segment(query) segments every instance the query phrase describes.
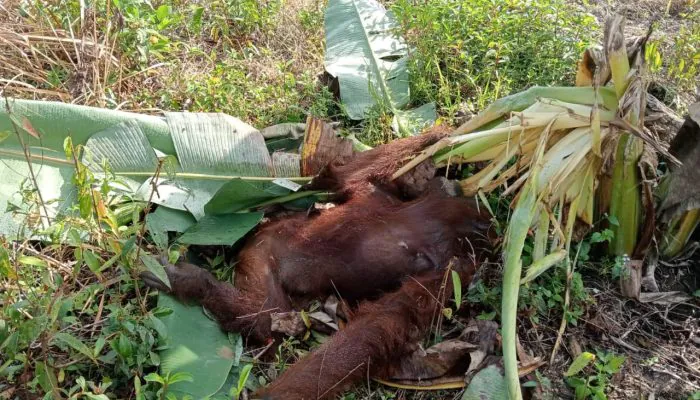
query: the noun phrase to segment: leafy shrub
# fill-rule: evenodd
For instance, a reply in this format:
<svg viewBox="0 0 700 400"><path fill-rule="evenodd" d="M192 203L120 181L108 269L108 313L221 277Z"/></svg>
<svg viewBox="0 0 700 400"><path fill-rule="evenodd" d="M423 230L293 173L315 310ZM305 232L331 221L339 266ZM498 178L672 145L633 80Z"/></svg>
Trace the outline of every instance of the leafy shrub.
<svg viewBox="0 0 700 400"><path fill-rule="evenodd" d="M533 85L551 85L572 83L577 63L582 52L592 41L592 33L597 30L595 19L564 0L539 0L535 1L515 0L460 0L454 1L428 0L417 6L413 0L397 0L392 7L398 18L408 41L415 48L412 64L412 96L421 102L435 100L449 116L456 111L463 101L480 110L494 100Z"/></svg>
<svg viewBox="0 0 700 400"><path fill-rule="evenodd" d="M698 88L698 78L700 75L700 9L694 12L686 15L689 23L681 26L680 31L675 37L673 47L668 62L668 73L671 78L677 81L680 90L693 90Z"/></svg>

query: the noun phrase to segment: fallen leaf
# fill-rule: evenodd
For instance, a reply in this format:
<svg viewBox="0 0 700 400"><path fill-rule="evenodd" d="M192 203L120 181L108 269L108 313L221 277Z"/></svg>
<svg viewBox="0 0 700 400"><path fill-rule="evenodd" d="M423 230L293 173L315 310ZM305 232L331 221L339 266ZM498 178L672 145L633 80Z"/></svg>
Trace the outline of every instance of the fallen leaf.
<svg viewBox="0 0 700 400"><path fill-rule="evenodd" d="M464 400L485 400L508 399L508 394L506 384L501 368L495 365L492 365L482 370L474 376L461 399Z"/></svg>
<svg viewBox="0 0 700 400"><path fill-rule="evenodd" d="M677 291L673 291L669 292L653 292L641 293L640 296L639 301L643 303L652 303L662 305L670 305L689 301L692 297L688 294L683 292Z"/></svg>
<svg viewBox="0 0 700 400"><path fill-rule="evenodd" d="M401 363L391 371L390 376L392 380L422 380L436 378L442 376L458 364L457 363L469 356L470 352L478 349L478 345L473 344L456 339L444 341L424 350L420 347L409 356L401 360Z"/></svg>
<svg viewBox="0 0 700 400"><path fill-rule="evenodd" d="M299 312L292 311L294 312L271 313L271 331L282 333L289 336L296 336L306 332L306 326Z"/></svg>
<svg viewBox="0 0 700 400"><path fill-rule="evenodd" d="M22 128L28 133L35 138L39 139L41 138L41 134L37 131L36 130L31 123L26 117L22 117Z"/></svg>

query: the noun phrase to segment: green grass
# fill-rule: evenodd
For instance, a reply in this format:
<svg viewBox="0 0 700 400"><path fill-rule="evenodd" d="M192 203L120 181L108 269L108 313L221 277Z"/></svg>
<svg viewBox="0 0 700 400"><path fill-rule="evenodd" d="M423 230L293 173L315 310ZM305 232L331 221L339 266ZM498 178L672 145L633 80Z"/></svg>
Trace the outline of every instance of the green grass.
<svg viewBox="0 0 700 400"><path fill-rule="evenodd" d="M433 0L418 2L410 0L397 0L389 3L400 24L400 32L413 48L410 64L411 80L411 96L416 106L432 101L436 102L442 122L451 125L457 124L458 113L467 114L475 113L497 99L535 85L573 84L577 62L583 50L594 41L593 34L599 29L593 16L563 0L542 0L538 1L460 0L453 1ZM358 139L374 145L394 138L390 129L391 118L379 109L356 128Z"/></svg>
<svg viewBox="0 0 700 400"><path fill-rule="evenodd" d="M558 0L526 1L468 0L447 1L430 0L417 4L410 0L397 0L392 6L410 43L416 48L412 62L412 94L419 103L432 100L437 102L443 114L449 117L462 107L472 111L481 109L496 99L534 85L572 84L577 63L583 50L592 43L594 34L598 29L594 18L569 2Z"/></svg>

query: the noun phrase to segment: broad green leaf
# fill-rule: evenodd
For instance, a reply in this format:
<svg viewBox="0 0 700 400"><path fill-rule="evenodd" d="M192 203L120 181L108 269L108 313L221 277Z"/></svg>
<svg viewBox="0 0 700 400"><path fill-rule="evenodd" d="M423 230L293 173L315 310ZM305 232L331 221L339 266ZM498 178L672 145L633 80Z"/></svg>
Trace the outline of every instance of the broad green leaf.
<svg viewBox="0 0 700 400"><path fill-rule="evenodd" d="M495 365L490 365L480 371L473 377L461 399L462 400L495 400L508 399L508 393L505 380L499 368Z"/></svg>
<svg viewBox="0 0 700 400"><path fill-rule="evenodd" d="M148 321L151 327L156 330L157 333L160 338L167 338L168 336L168 332L167 327L163 324L162 320L155 315L153 314L149 314L148 319Z"/></svg>
<svg viewBox="0 0 700 400"><path fill-rule="evenodd" d="M25 160L15 159L3 152L3 145L0 144L0 189L0 234L4 234L9 238L22 238L31 236L32 232L25 224L22 213L3 212L11 205L22 211L27 211L27 204L22 199L19 193L23 184L26 189L32 187L28 165ZM34 162L32 165L40 191L50 217L53 218L61 209L61 204L58 200L71 198L74 188L72 181L73 169L72 165L64 165L59 167L41 162ZM44 215L42 207L42 217Z"/></svg>
<svg viewBox="0 0 700 400"><path fill-rule="evenodd" d="M166 113L166 120L170 129L178 158L179 163L183 171L191 172L246 176L273 176L271 157L266 148L264 140L260 132L236 118L223 114L191 113Z"/></svg>
<svg viewBox="0 0 700 400"><path fill-rule="evenodd" d="M179 382L192 382L193 380L190 374L185 372L178 372L169 376L168 380L169 384L173 384Z"/></svg>
<svg viewBox="0 0 700 400"><path fill-rule="evenodd" d="M96 358L100 354L106 343L106 339L105 338L101 336L96 340L93 352L93 358Z"/></svg>
<svg viewBox="0 0 700 400"><path fill-rule="evenodd" d="M11 111L18 119L27 118L35 129L41 134L41 141L27 134L23 139L32 149L33 154L41 155L49 151L60 159L64 161L63 145L66 137L71 136L74 145L85 144L93 134L126 121L135 120L139 125L153 147L167 154L175 154L175 149L166 122L162 117L56 102L12 99L9 101ZM0 132L11 132L10 136L0 144L0 156L5 156L10 150L21 151L20 143L14 132L10 118L8 114L4 98L0 98Z"/></svg>
<svg viewBox="0 0 700 400"><path fill-rule="evenodd" d="M140 258L147 270L152 273L162 282L170 289L170 282L166 273L163 265L151 255L146 253L141 253Z"/></svg>
<svg viewBox="0 0 700 400"><path fill-rule="evenodd" d="M56 376L52 367L47 366L45 362L37 362L35 365L35 375L39 384L44 391L52 394L55 396L60 395L59 388Z"/></svg>
<svg viewBox="0 0 700 400"><path fill-rule="evenodd" d="M262 135L266 140L270 139L279 138L286 138L299 139L303 138L306 128L306 123L281 123L276 125L275 125L261 129L260 131Z"/></svg>
<svg viewBox="0 0 700 400"><path fill-rule="evenodd" d="M293 153L281 151L272 152L272 161L274 173L274 176L279 177L297 177L300 175L301 161L301 155L297 153Z"/></svg>
<svg viewBox="0 0 700 400"><path fill-rule="evenodd" d="M63 343L69 346L75 350L89 358L89 359L94 360L94 356L92 351L79 339L69 333L63 332L59 332L54 335L53 339Z"/></svg>
<svg viewBox="0 0 700 400"><path fill-rule="evenodd" d="M407 64L408 48L404 40L394 35L398 26L392 14L375 0L330 0L327 7L325 17L326 46L325 65L328 72L339 80L341 101L345 105L349 117L356 120L365 118L367 111L379 103L386 105L393 109L403 108L409 102L409 85Z"/></svg>
<svg viewBox="0 0 700 400"><path fill-rule="evenodd" d="M596 356L594 354L587 352L583 352L577 356L573 361L564 375L567 377L570 377L577 374L582 370L588 365L595 360Z"/></svg>
<svg viewBox="0 0 700 400"><path fill-rule="evenodd" d="M167 113L166 117L177 152L179 167L174 178L162 177L157 182L157 191L152 201L172 208L190 211L198 220L205 215L204 207L225 183L237 177L246 180L267 182L272 180L275 175L275 167L265 145L262 135L257 130L237 119L223 114L185 113ZM148 178L137 191L137 196L142 199L149 198L152 191L152 182ZM299 169L290 172L290 166L285 163L284 176L296 175L298 181Z"/></svg>
<svg viewBox="0 0 700 400"><path fill-rule="evenodd" d="M205 316L200 306L186 305L167 295L159 294L158 306L172 309L173 313L161 318L169 333L165 343L169 347L160 353L161 359L161 374L184 372L190 374L192 382L181 381L173 384L170 389L180 397L187 394L196 399L201 399L217 393L226 380L234 360L234 351L228 337L220 328L217 323Z"/></svg>
<svg viewBox="0 0 700 400"><path fill-rule="evenodd" d="M95 272L99 271L102 264L102 260L91 250L84 250L83 253L83 259L87 265L91 272Z"/></svg>
<svg viewBox="0 0 700 400"><path fill-rule="evenodd" d="M271 182L250 182L237 178L229 181L222 186L205 206L204 211L208 214L226 214L248 209L251 207L269 200L289 194L291 191Z"/></svg>
<svg viewBox="0 0 700 400"><path fill-rule="evenodd" d="M74 146L85 145L95 172L103 161L109 162L111 170L124 185L122 189L137 200L147 201L153 191L152 179L156 170L158 154L177 157L174 175L162 170L153 202L173 208L188 211L198 218L204 217L204 206L224 183L236 177L259 181L273 180L276 169L291 179L299 174L292 159L279 158L279 165L274 165L261 133L233 117L221 114L169 113L166 118L51 102L16 100L10 101L11 116L7 111L4 99L0 99L0 132L9 132L0 145L0 210L6 210L9 204L20 211L27 211L27 206L19 195L22 185L32 188L29 171L23 149L13 127L13 121L28 121L36 135L18 129L32 156L32 164L37 184L50 219L71 208L76 198L72 179L74 168L72 160L66 158L64 143L68 137ZM0 232L12 238L32 236L32 231L25 228L23 213L1 213L0 218Z"/></svg>
<svg viewBox="0 0 700 400"><path fill-rule="evenodd" d="M149 233L151 238L160 252L168 249L169 240L168 233L155 223L153 219L149 218L150 214L146 219L146 227Z"/></svg>
<svg viewBox="0 0 700 400"><path fill-rule="evenodd" d="M125 177L128 173L137 173L147 171L155 171L158 164L156 154L141 128L135 120L129 120L92 135L85 145L87 151L84 157L85 165L92 161L92 169L100 171L100 165L103 160L108 161L111 169Z"/></svg>
<svg viewBox="0 0 700 400"><path fill-rule="evenodd" d="M18 194L22 183L28 184L29 171L19 139L11 122L26 119L40 135L40 139L20 130L22 138L32 156L32 164L38 186L51 219L68 206L72 197L73 186L71 180L74 170L72 162L66 159L63 145L66 138L70 136L74 145L85 144L92 134L125 121L136 120L153 146L167 152L174 152L174 147L168 133L167 125L163 118L61 103L13 99L9 101L12 115L8 114L5 98L0 98L0 132L8 132L12 133L0 144L0 191L0 210L6 210L8 202L19 206L22 211L26 209ZM9 213L0 214L0 232L14 238L31 236L31 230L22 229L23 219L20 215L14 216Z"/></svg>
<svg viewBox="0 0 700 400"><path fill-rule="evenodd" d="M184 232L197 222L189 212L180 210L173 209L163 206L159 206L155 211L149 214L146 218L146 225L152 239L159 249L164 250L168 248L168 232Z"/></svg>
<svg viewBox="0 0 700 400"><path fill-rule="evenodd" d="M403 130L406 133L413 135L418 134L433 125L437 119L437 113L435 103L431 102L416 108L403 111L401 110L396 110L392 123L392 127L396 133Z"/></svg>
<svg viewBox="0 0 700 400"><path fill-rule="evenodd" d="M159 375L156 373L149 373L148 375L144 376L144 380L147 382L156 382L162 384L166 383L165 382L163 378Z"/></svg>
<svg viewBox="0 0 700 400"><path fill-rule="evenodd" d="M241 238L258 224L262 218L263 213L257 212L245 213L218 215L208 215L201 219L198 223L187 230L177 241L184 244L207 245L232 245Z"/></svg>
<svg viewBox="0 0 700 400"><path fill-rule="evenodd" d="M158 207L156 210L148 215L147 219L166 232L184 232L197 222L189 212L163 207Z"/></svg>

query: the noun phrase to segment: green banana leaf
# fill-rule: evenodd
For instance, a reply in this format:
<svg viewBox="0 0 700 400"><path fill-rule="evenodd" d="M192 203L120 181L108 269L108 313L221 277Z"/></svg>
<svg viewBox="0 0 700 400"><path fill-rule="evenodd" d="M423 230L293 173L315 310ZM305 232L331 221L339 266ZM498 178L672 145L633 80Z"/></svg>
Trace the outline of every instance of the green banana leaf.
<svg viewBox="0 0 700 400"><path fill-rule="evenodd" d="M477 373L472 379L460 400L499 400L508 398L508 393L504 377L500 369L495 365L490 365Z"/></svg>
<svg viewBox="0 0 700 400"><path fill-rule="evenodd" d="M82 161L96 173L102 172L102 163L107 162L121 184L119 190L138 201L150 200L154 185L158 189L152 198L155 203L171 208L189 212L198 220L205 216L204 207L224 184L233 179L244 180L252 186L261 185L268 187L277 176L302 183L309 178L300 178L298 155L281 153L270 154L262 134L254 128L231 116L211 113L168 113L161 117L52 102L0 99L0 213L0 233L12 238L27 237L33 233L26 228L22 211L26 212L26 202L21 195L21 189L34 187L24 150L26 146L43 204L42 215L51 219L66 212L72 204L75 197L72 179L74 169L73 160L67 159L63 147L65 139L70 135L73 145L84 145L86 150ZM169 171L163 166L156 182L154 177L160 162L166 158L175 160Z"/></svg>
<svg viewBox="0 0 700 400"><path fill-rule="evenodd" d="M220 328L217 322L210 319L203 313L201 306L187 305L168 295L160 294L157 306L172 309L172 313L160 318L167 331L167 338L161 338L167 348L160 352L162 374L183 372L189 374L193 378L191 382L183 381L175 383L168 389L180 398L184 395L189 395L196 399L201 399L209 397L215 394L224 386L232 366L238 365L243 344L238 340L236 345L232 344L228 337Z"/></svg>
<svg viewBox="0 0 700 400"><path fill-rule="evenodd" d="M396 35L398 27L394 15L375 0L330 0L325 15L326 46L325 63L326 70L339 81L341 101L345 107L349 118L356 120L364 119L368 111L379 104L389 108L396 116L392 125L397 132L413 134L423 129L426 124L432 125L436 118L435 105L431 103L414 110L402 111L410 102L408 63L408 47L404 39Z"/></svg>

